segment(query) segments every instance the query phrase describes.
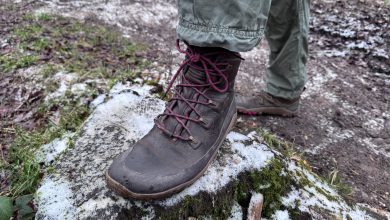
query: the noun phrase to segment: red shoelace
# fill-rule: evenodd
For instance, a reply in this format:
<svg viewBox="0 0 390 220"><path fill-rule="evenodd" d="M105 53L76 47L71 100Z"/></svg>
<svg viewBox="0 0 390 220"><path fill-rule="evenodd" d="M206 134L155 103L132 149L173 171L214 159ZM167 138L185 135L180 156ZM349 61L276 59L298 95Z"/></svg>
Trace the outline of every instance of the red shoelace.
<svg viewBox="0 0 390 220"><path fill-rule="evenodd" d="M204 88L208 88L210 87L216 91L222 93L227 91L229 84L227 76L223 73L228 65L228 63L218 63L211 61L208 57L216 53L201 54L190 47L188 43L184 42L187 47L186 50L181 49L179 40L177 40L176 45L179 52L185 54L186 57L177 70L169 84L165 94L167 94L172 87L178 76L181 76L182 82L176 85L176 90L174 96L167 102L169 103L163 113L158 116L155 121L156 126L162 131L173 138L185 141L195 141L186 123L190 121L197 123L206 123L196 108L196 105L216 105L205 93ZM203 72L206 77L206 84L197 84L190 81L185 77L183 69L187 67L193 68L194 70ZM178 134L168 130L163 123L169 117L173 117L182 127L178 133ZM177 114L172 107L177 103L175 102L184 102L191 110L185 115ZM197 95L192 96L196 99L189 99L184 97L179 90L180 87L192 88ZM188 137L180 135L183 128L188 133ZM208 101L206 102L198 101L200 96L204 97ZM196 115L196 118L189 117L193 111ZM221 70L220 66L225 66L225 68ZM222 88L217 86L223 84ZM213 81L213 79L218 79L218 81Z"/></svg>

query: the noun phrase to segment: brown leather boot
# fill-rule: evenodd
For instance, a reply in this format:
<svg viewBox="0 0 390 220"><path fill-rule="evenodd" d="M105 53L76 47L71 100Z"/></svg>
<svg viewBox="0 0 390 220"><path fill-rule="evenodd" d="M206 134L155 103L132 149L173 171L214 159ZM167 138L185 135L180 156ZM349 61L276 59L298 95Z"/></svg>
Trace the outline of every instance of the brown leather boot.
<svg viewBox="0 0 390 220"><path fill-rule="evenodd" d="M219 148L230 129L234 124L236 117L236 108L234 98L234 81L242 58L236 53L219 48L202 48L187 45L187 50L181 50L178 42L179 51L186 54L185 59L169 85L168 90L179 75L182 81L176 86L174 96L167 104L165 111L155 119L155 125L149 133L128 150L115 159L106 174L108 186L124 197L145 200L163 198L180 191L191 184L201 176L215 157Z"/></svg>
<svg viewBox="0 0 390 220"><path fill-rule="evenodd" d="M299 105L299 98L293 99L286 99L273 96L270 94L263 91L257 93L251 94L245 94L236 93L235 98L236 98L237 108L238 112L241 113L250 115L267 114L277 115L287 117L291 117L296 116L298 111Z"/></svg>

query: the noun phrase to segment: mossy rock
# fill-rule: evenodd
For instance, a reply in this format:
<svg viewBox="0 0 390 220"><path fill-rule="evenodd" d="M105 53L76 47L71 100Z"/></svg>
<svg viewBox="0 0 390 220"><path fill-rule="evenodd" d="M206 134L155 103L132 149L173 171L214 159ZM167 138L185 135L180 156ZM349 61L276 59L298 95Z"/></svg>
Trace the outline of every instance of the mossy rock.
<svg viewBox="0 0 390 220"><path fill-rule="evenodd" d="M235 219L239 218L246 219L248 205L253 192L262 193L264 197L263 216L269 218L276 218L278 213L284 213L295 219L304 219L310 217L314 213L324 217L366 214L358 208L350 207L330 186L304 167L290 160L283 155L260 143L256 131L245 135L235 132L229 133L216 159L201 178L185 190L162 201L145 202L126 200L107 188L105 181L104 174L114 157L130 147L153 127L153 118L164 109L164 102L148 92L153 87L146 85L124 85L120 84L113 87L105 102L99 105L83 125L81 130L74 139L72 147L67 149L52 165L51 171L46 173L37 194L36 203L39 207L36 218L41 219L49 218L88 219L189 219L190 217L216 219L228 219L231 215L232 206L239 206L240 213L234 215ZM312 201L310 205L307 201Z"/></svg>

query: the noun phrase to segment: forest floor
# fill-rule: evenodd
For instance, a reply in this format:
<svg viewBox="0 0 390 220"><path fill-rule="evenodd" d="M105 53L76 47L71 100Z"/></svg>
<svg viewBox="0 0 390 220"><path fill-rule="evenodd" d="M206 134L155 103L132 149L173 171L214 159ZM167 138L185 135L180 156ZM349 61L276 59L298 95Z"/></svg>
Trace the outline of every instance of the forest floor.
<svg viewBox="0 0 390 220"><path fill-rule="evenodd" d="M107 1L103 0L85 1L61 0L20 1L12 3L0 0L0 145L3 168L25 158L11 151L26 142L39 146L70 130L75 130L88 115L88 110L78 104L89 105L93 99L108 91L115 82L133 80L137 77L142 77L144 81L156 87L156 92L160 91L178 67L180 57L174 46L175 42L176 8L175 1ZM312 1L311 12L310 58L308 64L309 80L302 98L302 104L299 116L294 118L283 118L271 116L240 116L235 130L242 132L258 129L276 135L291 144L292 150L307 160L314 172L326 178L339 180L334 185L345 191L345 195L351 202L364 204L390 212L390 95L390 6L370 1L339 1ZM267 61L268 48L265 40L251 52L241 54L245 59L239 74L237 88L240 92L252 92L261 89ZM11 174L18 174L20 167L14 166L13 170L1 169L1 195L19 195L34 192L35 182L29 182L32 188L24 188L26 184L18 176L21 186L10 187ZM50 99L65 94L68 98L50 102ZM39 168L34 169L36 182L40 177ZM78 74L55 74L59 71L80 73ZM87 89L81 88L83 83L87 83ZM52 14L64 16L54 18Z"/></svg>

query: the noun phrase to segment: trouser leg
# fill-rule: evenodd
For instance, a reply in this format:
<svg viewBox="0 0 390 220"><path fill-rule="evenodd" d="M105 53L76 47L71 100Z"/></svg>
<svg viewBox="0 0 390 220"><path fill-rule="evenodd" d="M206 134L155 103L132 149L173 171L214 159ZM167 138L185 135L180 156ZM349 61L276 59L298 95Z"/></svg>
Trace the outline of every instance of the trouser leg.
<svg viewBox="0 0 390 220"><path fill-rule="evenodd" d="M271 0L178 0L179 22L177 29L177 34L179 39L187 41L191 45L203 47L221 47L232 51L239 52L249 51L259 43L264 33L267 21L269 9L271 4Z"/></svg>
<svg viewBox="0 0 390 220"><path fill-rule="evenodd" d="M269 62L266 73L266 86L265 91L275 96L290 99L299 97L303 90L307 80L306 65L308 54L309 8L310 0L272 0L267 26L265 33L270 49Z"/></svg>

